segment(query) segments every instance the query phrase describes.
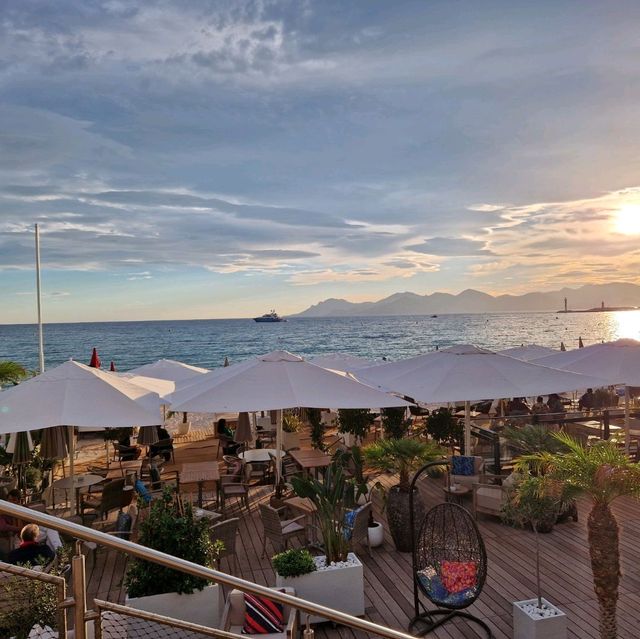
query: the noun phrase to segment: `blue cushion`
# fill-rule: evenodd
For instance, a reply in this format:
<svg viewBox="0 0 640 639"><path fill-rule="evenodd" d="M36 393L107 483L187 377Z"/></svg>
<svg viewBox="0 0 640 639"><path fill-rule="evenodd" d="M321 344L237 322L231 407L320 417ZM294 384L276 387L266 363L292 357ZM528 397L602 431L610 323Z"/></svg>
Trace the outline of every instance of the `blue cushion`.
<svg viewBox="0 0 640 639"><path fill-rule="evenodd" d="M451 457L452 469L451 473L454 475L465 476L471 476L475 474L474 469L474 458L470 456L464 456L459 455Z"/></svg>
<svg viewBox="0 0 640 639"><path fill-rule="evenodd" d="M357 509L350 510L345 513L344 520L344 538L350 541L352 534L352 529L354 525L356 514L360 511L362 507L355 508Z"/></svg>
<svg viewBox="0 0 640 639"><path fill-rule="evenodd" d="M441 581L439 575L435 574L432 574L432 571L422 571L418 573L418 575L420 581L425 590L434 601L443 602L450 596Z"/></svg>
<svg viewBox="0 0 640 639"><path fill-rule="evenodd" d="M134 487L136 491L144 501L148 504L152 499L152 497L148 490L144 484L140 479L136 479Z"/></svg>

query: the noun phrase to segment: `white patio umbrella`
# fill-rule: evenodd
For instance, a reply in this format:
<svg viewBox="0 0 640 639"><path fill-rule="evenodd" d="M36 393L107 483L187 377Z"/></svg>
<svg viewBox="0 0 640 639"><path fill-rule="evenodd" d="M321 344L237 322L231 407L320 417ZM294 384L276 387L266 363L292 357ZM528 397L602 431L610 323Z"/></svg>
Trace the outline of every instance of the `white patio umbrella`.
<svg viewBox="0 0 640 639"><path fill-rule="evenodd" d="M640 342L632 339L621 339L611 342L598 344L563 352L536 360L535 363L574 372L593 374L603 379L605 383L595 384L590 387L609 385L625 384L625 445L627 452L630 444L630 386L640 386Z"/></svg>
<svg viewBox="0 0 640 639"><path fill-rule="evenodd" d="M409 406L408 402L339 374L309 363L302 358L286 351L275 351L268 354L209 372L193 382L179 388L169 397L173 411L210 412L250 412L266 410L278 410L298 407L319 408L334 406L342 408L374 408ZM282 429L280 419L277 433L278 467L280 460Z"/></svg>
<svg viewBox="0 0 640 639"><path fill-rule="evenodd" d="M429 353L412 358L360 370L355 373L357 379L385 390L399 393L425 404L465 401L465 450L469 452L471 443L470 420L470 402L505 397L521 397L580 389L600 384L602 380L591 377L525 362L514 358L470 345L461 345Z"/></svg>
<svg viewBox="0 0 640 639"><path fill-rule="evenodd" d="M148 391L156 393L160 396L161 400L175 391L176 387L176 382L171 380L144 376L131 373L111 373L128 382Z"/></svg>
<svg viewBox="0 0 640 639"><path fill-rule="evenodd" d="M535 344L524 345L516 347L504 349L496 352L500 354L509 356L524 361L532 361L536 359L558 353L560 352L555 349Z"/></svg>
<svg viewBox="0 0 640 639"><path fill-rule="evenodd" d="M161 423L160 398L156 393L151 393L112 374L72 361L68 361L0 393L0 434L19 430L26 431L49 428L61 425L100 428L154 425ZM73 449L71 449L71 476L73 476Z"/></svg>
<svg viewBox="0 0 640 639"><path fill-rule="evenodd" d="M360 357L348 354L336 353L329 353L310 358L306 361L326 369L344 372L352 372L359 369L372 366L377 363L373 360Z"/></svg>
<svg viewBox="0 0 640 639"><path fill-rule="evenodd" d="M130 374L172 381L177 383L186 381L195 377L209 372L207 369L168 359L161 359L155 362L126 371Z"/></svg>

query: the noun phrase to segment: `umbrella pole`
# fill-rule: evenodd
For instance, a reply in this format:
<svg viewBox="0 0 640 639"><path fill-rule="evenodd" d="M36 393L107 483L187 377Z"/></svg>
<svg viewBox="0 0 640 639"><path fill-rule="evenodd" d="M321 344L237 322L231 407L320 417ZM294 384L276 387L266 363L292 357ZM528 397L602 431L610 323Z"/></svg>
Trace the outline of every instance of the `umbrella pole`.
<svg viewBox="0 0 640 639"><path fill-rule="evenodd" d="M74 438L74 426L68 426L69 448L70 466L69 470L70 484L71 484L69 501L70 507L70 516L75 515L76 503L74 484L75 443Z"/></svg>
<svg viewBox="0 0 640 639"><path fill-rule="evenodd" d="M470 457L471 453L471 414L470 401L465 401L465 423L464 428L465 430L464 435L465 455Z"/></svg>
<svg viewBox="0 0 640 639"><path fill-rule="evenodd" d="M281 478L282 460L282 411L279 410L275 412L277 416L276 419L276 487L279 487Z"/></svg>
<svg viewBox="0 0 640 639"><path fill-rule="evenodd" d="M625 385L625 453L628 455L630 451L630 401L631 399L630 394L630 390L629 386Z"/></svg>

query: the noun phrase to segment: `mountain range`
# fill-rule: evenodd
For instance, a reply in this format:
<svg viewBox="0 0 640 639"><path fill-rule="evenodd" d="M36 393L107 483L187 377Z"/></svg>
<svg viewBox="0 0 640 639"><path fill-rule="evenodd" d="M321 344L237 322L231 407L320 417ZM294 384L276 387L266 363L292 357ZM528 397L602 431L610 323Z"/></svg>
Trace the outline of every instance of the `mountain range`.
<svg viewBox="0 0 640 639"><path fill-rule="evenodd" d="M329 298L314 305L292 317L391 316L398 315L424 315L454 313L521 312L536 311L557 311L564 308L564 299L567 298L569 310L581 310L598 307L603 303L608 307L640 307L640 286L629 283L586 284L578 288L565 288L550 292L533 292L521 295L503 295L495 296L472 289L467 289L456 295L438 292L422 295L410 292L400 292L375 302L350 302L344 299Z"/></svg>

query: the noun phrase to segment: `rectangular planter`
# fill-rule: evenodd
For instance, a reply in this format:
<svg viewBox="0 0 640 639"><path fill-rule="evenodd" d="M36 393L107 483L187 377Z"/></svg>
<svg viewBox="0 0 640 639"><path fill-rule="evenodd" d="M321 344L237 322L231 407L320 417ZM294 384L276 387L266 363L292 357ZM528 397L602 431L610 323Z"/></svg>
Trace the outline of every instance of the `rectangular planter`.
<svg viewBox="0 0 640 639"><path fill-rule="evenodd" d="M202 590L187 594L167 593L135 598L126 597L124 604L133 608L197 624L211 628L219 628L223 606L223 595L221 586L214 584L206 587Z"/></svg>
<svg viewBox="0 0 640 639"><path fill-rule="evenodd" d="M543 598L543 603L560 613L552 617L540 618L542 619L533 618L523 610L523 606L537 603L537 599L522 601L513 603L513 621L514 639L566 639L567 635L567 617L565 613Z"/></svg>
<svg viewBox="0 0 640 639"><path fill-rule="evenodd" d="M355 554L349 552L349 559L354 561L352 565L321 570L298 577L282 577L276 573L276 583L278 587L289 586L294 588L298 597L356 616L364 616L364 585L363 566ZM327 619L317 616L311 616L310 623L317 623ZM306 622L306 614L301 616L301 622Z"/></svg>

